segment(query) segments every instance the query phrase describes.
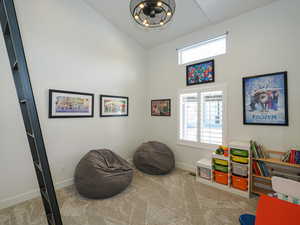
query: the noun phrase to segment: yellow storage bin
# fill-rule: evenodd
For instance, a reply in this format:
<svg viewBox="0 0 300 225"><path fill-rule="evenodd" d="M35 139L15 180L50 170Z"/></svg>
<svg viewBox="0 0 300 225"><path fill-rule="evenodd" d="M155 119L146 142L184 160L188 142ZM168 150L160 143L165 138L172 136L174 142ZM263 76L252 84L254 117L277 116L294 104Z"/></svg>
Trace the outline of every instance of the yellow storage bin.
<svg viewBox="0 0 300 225"><path fill-rule="evenodd" d="M235 162L241 163L248 164L248 160L249 162L248 158L241 157L237 156L232 156L232 160Z"/></svg>
<svg viewBox="0 0 300 225"><path fill-rule="evenodd" d="M228 166L228 161L215 158L214 161L214 163L220 165L224 166Z"/></svg>

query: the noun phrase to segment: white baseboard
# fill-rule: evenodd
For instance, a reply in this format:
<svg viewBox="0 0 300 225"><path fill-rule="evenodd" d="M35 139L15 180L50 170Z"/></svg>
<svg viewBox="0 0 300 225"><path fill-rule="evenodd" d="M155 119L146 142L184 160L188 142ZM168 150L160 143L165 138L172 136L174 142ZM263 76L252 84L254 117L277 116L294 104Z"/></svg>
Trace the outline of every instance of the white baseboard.
<svg viewBox="0 0 300 225"><path fill-rule="evenodd" d="M23 202L40 196L40 191L37 189L24 193L20 194L16 196L0 200L0 210L6 208L10 207ZM67 179L61 182L59 182L54 185L55 187L55 189L60 189L73 184L73 178L69 178L71 179Z"/></svg>
<svg viewBox="0 0 300 225"><path fill-rule="evenodd" d="M176 162L176 163L175 167L177 168L191 172L195 172L196 167L192 165L181 162ZM133 165L133 159L127 159L129 158L125 159L132 165Z"/></svg>
<svg viewBox="0 0 300 225"><path fill-rule="evenodd" d="M74 184L74 179L72 178L68 178L70 179L67 179L61 182L56 183L55 185L55 189L57 189L57 190L65 187L70 186Z"/></svg>
<svg viewBox="0 0 300 225"><path fill-rule="evenodd" d="M196 168L195 166L185 163L181 162L176 162L175 167L177 168L191 172L195 172ZM129 158L125 159L132 165L133 165L133 159Z"/></svg>
<svg viewBox="0 0 300 225"><path fill-rule="evenodd" d="M182 169L190 172L195 172L196 168L195 166L182 162L176 162L176 168Z"/></svg>

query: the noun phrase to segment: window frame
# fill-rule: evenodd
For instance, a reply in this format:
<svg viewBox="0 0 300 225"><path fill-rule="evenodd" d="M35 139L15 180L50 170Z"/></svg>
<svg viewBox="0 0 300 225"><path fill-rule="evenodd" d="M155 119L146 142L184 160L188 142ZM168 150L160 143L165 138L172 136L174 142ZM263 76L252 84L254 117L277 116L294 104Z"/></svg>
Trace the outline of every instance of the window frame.
<svg viewBox="0 0 300 225"><path fill-rule="evenodd" d="M228 50L228 32L222 35L202 41L199 42L194 44L180 48L177 49L177 57L178 65L187 65L206 60L211 59L215 57L227 54ZM203 45L210 43L217 40L221 39L224 38L225 38L225 53L214 55L199 59L195 59L191 61L183 63L182 56L182 51L191 49L196 48Z"/></svg>
<svg viewBox="0 0 300 225"><path fill-rule="evenodd" d="M182 140L180 136L181 122L180 124L181 118L181 94L197 93L200 99L200 97L202 92L218 91L222 91L223 93L223 116L222 139L222 144L225 145L227 144L227 120L228 122L227 113L227 85L225 84L221 84L217 85L208 85L204 87L199 87L187 88L178 90L178 94L177 101L178 99L177 128L177 144L180 145L194 148L201 149L215 150L218 146L219 145L213 144L202 143L200 142L201 128L201 115L202 109L201 104L201 99L198 100L198 109L197 116L198 114L197 129L197 137L198 141L194 141Z"/></svg>

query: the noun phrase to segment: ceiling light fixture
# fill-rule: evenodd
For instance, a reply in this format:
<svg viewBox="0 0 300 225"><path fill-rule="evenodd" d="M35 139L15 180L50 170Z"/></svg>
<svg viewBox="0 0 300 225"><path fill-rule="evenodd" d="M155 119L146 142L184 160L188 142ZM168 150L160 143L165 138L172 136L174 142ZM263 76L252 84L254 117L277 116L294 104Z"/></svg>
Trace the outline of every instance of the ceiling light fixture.
<svg viewBox="0 0 300 225"><path fill-rule="evenodd" d="M163 26L170 22L175 12L176 5L175 0L131 0L130 3L130 11L132 16L138 24L142 26L142 27L153 28L158 28Z"/></svg>

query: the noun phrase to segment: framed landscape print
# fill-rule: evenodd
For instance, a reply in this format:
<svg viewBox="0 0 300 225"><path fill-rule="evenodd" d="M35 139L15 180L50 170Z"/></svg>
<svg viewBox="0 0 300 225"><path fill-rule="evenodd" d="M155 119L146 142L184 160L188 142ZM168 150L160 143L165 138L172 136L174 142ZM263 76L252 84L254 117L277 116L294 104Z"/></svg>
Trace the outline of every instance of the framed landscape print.
<svg viewBox="0 0 300 225"><path fill-rule="evenodd" d="M187 86L200 84L214 82L215 77L214 66L214 60L210 60L208 61L199 63L187 66L186 69L186 78Z"/></svg>
<svg viewBox="0 0 300 225"><path fill-rule="evenodd" d="M243 92L244 114L244 124L255 125L273 125L288 126L288 95L287 76L287 72L280 72L269 74L256 76L243 78Z"/></svg>
<svg viewBox="0 0 300 225"><path fill-rule="evenodd" d="M103 117L115 117L128 116L129 98L127 97L119 96L101 95L100 98L100 116Z"/></svg>
<svg viewBox="0 0 300 225"><path fill-rule="evenodd" d="M151 103L151 115L154 116L171 116L171 99L160 99L158 100L152 100Z"/></svg>
<svg viewBox="0 0 300 225"><path fill-rule="evenodd" d="M49 118L65 118L94 117L94 94L75 92L59 90L55 90L49 89Z"/></svg>

